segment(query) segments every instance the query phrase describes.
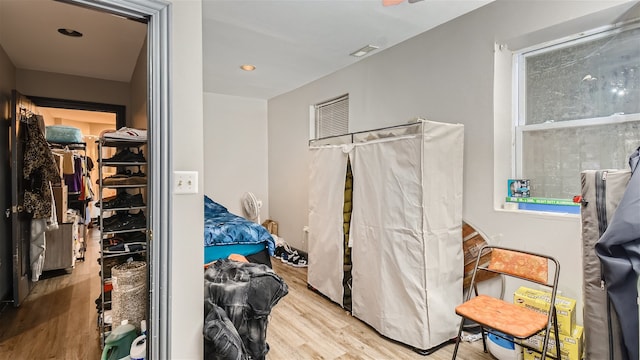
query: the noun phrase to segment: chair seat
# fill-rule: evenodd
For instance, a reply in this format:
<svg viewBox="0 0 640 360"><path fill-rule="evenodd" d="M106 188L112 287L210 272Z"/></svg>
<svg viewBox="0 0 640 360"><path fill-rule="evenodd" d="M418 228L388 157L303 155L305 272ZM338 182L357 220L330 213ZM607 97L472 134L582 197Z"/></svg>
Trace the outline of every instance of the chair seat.
<svg viewBox="0 0 640 360"><path fill-rule="evenodd" d="M547 315L499 299L484 295L479 295L456 307L456 313L479 324L513 336L520 339L527 338L545 329L547 325Z"/></svg>

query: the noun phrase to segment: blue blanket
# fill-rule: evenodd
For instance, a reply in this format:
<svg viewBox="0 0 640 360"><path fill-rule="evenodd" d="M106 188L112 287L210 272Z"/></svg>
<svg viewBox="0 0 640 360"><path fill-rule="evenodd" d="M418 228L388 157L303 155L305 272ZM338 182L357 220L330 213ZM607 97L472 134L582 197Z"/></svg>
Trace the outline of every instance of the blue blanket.
<svg viewBox="0 0 640 360"><path fill-rule="evenodd" d="M215 202L205 195L204 208L204 246L232 245L241 244L264 244L271 256L275 253L275 241L269 232L260 224L250 221L231 213L223 206Z"/></svg>

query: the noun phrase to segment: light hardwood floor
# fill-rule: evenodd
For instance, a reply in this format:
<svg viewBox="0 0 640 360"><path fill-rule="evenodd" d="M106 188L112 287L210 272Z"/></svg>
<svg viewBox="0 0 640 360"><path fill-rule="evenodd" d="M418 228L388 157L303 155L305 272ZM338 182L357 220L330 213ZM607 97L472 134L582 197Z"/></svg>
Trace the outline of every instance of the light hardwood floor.
<svg viewBox="0 0 640 360"><path fill-rule="evenodd" d="M25 360L55 359L76 360L99 359L101 355L97 326L97 316L95 300L100 294L99 264L96 262L99 237L99 231L90 231L84 262L77 262L75 267L69 274L63 270L46 272L19 308L14 308L10 305L4 308L0 314L0 359Z"/></svg>
<svg viewBox="0 0 640 360"><path fill-rule="evenodd" d="M46 273L46 278L40 280L20 308L6 307L0 312L0 360L55 359L84 360L99 359L101 355L97 325L97 317L95 301L100 292L99 266L96 260L99 237L98 231L90 231L85 262L77 262L74 270L69 275L63 271ZM453 345L448 345L428 356L421 356L406 346L382 337L372 328L349 314L336 304L307 288L306 283L306 269L294 268L273 260L274 270L283 277L289 287L289 293L273 309L268 328L267 341L271 347L266 360L341 359L373 359L377 360L424 359L442 360L451 358ZM459 360L494 359L490 355L483 353L481 342L471 344L463 343L458 356Z"/></svg>
<svg viewBox="0 0 640 360"><path fill-rule="evenodd" d="M447 345L427 356L420 355L408 347L383 337L372 328L348 313L335 303L307 288L306 283L306 269L295 268L274 259L273 268L285 281L289 287L289 293L276 305L272 311L267 333L267 341L270 346L267 360L294 359L322 359L326 360L367 359L381 360L420 359L442 360L451 358L454 345ZM457 358L461 360L469 360L494 359L491 355L483 353L482 341L471 343L462 343Z"/></svg>

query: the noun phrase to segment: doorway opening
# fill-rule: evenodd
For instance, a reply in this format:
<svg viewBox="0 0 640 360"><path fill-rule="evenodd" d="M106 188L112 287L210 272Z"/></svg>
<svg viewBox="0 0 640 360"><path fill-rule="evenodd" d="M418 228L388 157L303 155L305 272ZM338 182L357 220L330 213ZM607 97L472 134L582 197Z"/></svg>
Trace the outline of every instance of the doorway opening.
<svg viewBox="0 0 640 360"><path fill-rule="evenodd" d="M169 255L167 250L170 236L170 223L169 219L171 194L168 185L170 164L167 149L170 149L169 124L169 106L170 102L168 86L169 76L168 28L169 10L168 3L156 0L63 0L58 2L64 2L115 15L147 24L147 42L145 46L146 69L143 89L145 93L143 111L146 119L145 123L150 135L148 145L149 162L148 167L149 184L148 188L149 206L148 211L149 217L148 230L154 237L154 247L149 250L149 290L150 298L149 303L150 321L148 330L149 358L167 358L170 342L168 336L168 304L169 284L166 270L170 268ZM1 106L5 107L4 98L0 95ZM79 333L76 337L80 342L84 337ZM24 88L25 93L38 93ZM45 315L40 324L48 319ZM24 2L14 2L19 5ZM132 122L125 122L131 126Z"/></svg>

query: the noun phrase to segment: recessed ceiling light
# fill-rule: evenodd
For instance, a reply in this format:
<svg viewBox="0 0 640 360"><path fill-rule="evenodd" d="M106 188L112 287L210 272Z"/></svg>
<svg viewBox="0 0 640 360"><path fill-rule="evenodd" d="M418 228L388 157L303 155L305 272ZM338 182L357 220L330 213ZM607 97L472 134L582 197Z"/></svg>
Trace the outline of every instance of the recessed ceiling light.
<svg viewBox="0 0 640 360"><path fill-rule="evenodd" d="M245 64L240 66L241 69L247 71L252 71L256 69L257 68L253 65L249 64Z"/></svg>
<svg viewBox="0 0 640 360"><path fill-rule="evenodd" d="M82 37L83 35L83 34L75 30L67 28L59 28L57 31L61 34L72 37Z"/></svg>
<svg viewBox="0 0 640 360"><path fill-rule="evenodd" d="M376 50L380 47L373 45L367 45L349 54L352 56L357 57L361 57L367 54L372 51Z"/></svg>

